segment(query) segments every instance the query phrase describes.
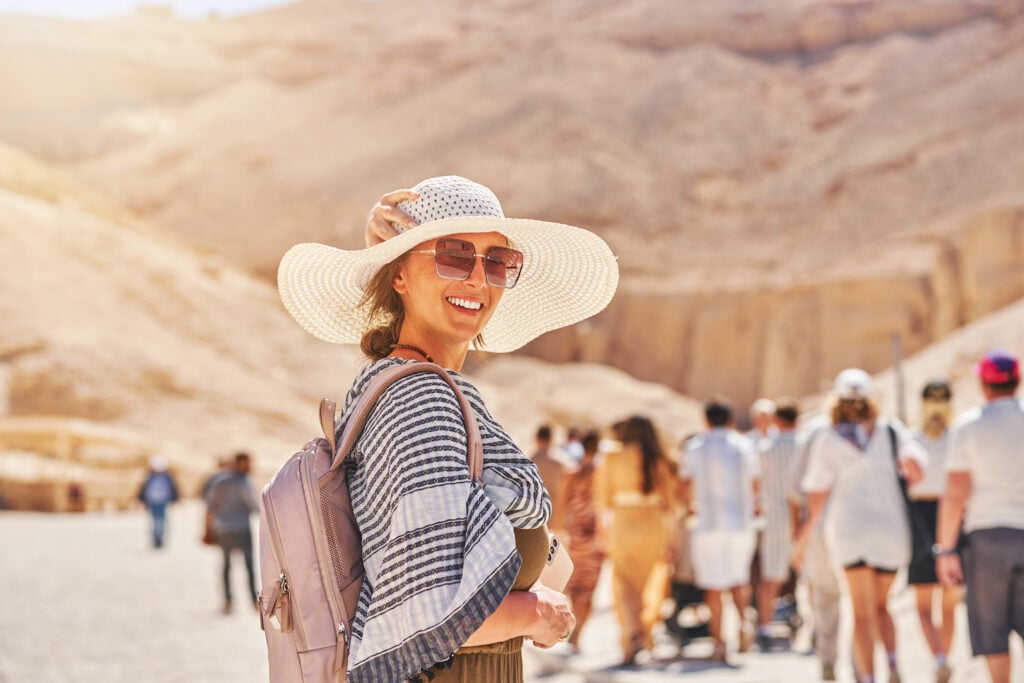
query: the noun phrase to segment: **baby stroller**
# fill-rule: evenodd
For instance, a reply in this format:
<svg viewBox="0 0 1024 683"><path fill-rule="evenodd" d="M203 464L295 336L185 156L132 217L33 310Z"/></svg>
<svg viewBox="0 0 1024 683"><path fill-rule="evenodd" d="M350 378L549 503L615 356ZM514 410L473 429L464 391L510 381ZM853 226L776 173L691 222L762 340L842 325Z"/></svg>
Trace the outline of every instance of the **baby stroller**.
<svg viewBox="0 0 1024 683"><path fill-rule="evenodd" d="M663 620L667 632L675 639L680 649L697 639L710 637L709 623L710 613L704 602L704 590L695 585L695 578L690 557L690 533L688 524L691 518L683 512L677 518L674 532L680 552L675 564L670 582L673 605L672 613Z"/></svg>

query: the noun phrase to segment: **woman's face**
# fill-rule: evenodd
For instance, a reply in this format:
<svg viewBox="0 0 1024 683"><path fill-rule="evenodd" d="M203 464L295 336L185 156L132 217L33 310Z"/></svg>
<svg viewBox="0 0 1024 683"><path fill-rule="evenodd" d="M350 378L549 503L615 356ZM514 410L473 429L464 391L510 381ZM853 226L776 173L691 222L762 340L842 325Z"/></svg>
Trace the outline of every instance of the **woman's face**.
<svg viewBox="0 0 1024 683"><path fill-rule="evenodd" d="M489 321L505 290L488 284L485 278L482 259L477 257L470 277L463 281L440 278L436 273L433 254L428 253L410 253L392 285L403 301L405 313L403 332L409 330L446 343L462 344L470 342L478 336ZM476 254L483 254L490 246L507 246L507 239L498 232L484 233L467 233L445 236L473 243ZM436 239L418 244L413 251L433 250Z"/></svg>

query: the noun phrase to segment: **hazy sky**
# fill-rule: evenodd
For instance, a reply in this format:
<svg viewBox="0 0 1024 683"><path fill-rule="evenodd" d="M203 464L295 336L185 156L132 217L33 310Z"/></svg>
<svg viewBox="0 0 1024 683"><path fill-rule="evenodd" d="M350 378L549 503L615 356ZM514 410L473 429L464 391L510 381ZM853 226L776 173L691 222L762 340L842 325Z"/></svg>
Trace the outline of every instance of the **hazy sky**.
<svg viewBox="0 0 1024 683"><path fill-rule="evenodd" d="M205 18L212 15L227 15L251 12L270 7L286 4L293 0L0 0L0 14L11 13L50 16L72 19L95 19L132 13L137 5L170 6L174 8L175 13L184 18L194 19Z"/></svg>

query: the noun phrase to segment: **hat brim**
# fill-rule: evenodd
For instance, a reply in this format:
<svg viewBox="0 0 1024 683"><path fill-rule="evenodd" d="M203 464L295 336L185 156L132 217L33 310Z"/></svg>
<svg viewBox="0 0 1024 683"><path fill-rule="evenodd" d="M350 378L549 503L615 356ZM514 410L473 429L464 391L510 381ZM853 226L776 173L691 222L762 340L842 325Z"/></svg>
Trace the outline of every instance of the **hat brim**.
<svg viewBox="0 0 1024 683"><path fill-rule="evenodd" d="M421 243L452 234L497 232L508 238L510 246L524 253L523 271L515 288L506 291L482 334L486 351L505 352L516 350L542 334L587 319L604 309L612 299L618 283L618 264L608 245L596 234L574 226L530 219L482 217L454 217L423 223L375 246L360 250L348 251L317 243L295 244L283 257L278 270L278 288L285 307L302 327L318 338L333 343L358 343L371 325L367 311L360 305L366 286L378 270Z"/></svg>

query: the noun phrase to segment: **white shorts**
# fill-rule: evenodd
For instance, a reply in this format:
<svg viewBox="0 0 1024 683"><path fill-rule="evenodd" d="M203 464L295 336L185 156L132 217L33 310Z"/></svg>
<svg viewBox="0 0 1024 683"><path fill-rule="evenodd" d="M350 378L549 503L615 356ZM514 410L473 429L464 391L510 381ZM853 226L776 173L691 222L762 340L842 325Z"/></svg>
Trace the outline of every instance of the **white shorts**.
<svg viewBox="0 0 1024 683"><path fill-rule="evenodd" d="M756 537L754 531L693 531L691 539L691 557L697 585L703 589L723 590L750 583L750 569L756 543Z"/></svg>

